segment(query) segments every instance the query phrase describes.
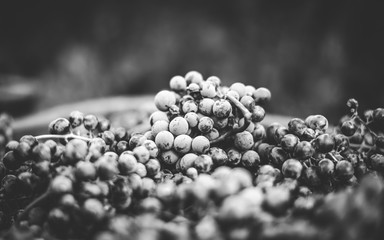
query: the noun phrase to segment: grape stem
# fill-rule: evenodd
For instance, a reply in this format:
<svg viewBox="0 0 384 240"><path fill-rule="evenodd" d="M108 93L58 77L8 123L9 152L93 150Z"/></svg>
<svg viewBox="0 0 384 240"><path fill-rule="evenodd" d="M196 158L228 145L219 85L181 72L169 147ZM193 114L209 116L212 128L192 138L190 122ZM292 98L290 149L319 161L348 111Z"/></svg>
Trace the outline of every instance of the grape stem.
<svg viewBox="0 0 384 240"><path fill-rule="evenodd" d="M210 142L211 145L218 143L223 141L230 136L243 131L248 128L249 125L251 121L251 117L252 115L246 107L238 100L234 97L229 95L226 95L227 99L229 99L242 113L244 117L244 124L240 127L235 127L231 130L223 134L219 137L218 138L211 141Z"/></svg>
<svg viewBox="0 0 384 240"><path fill-rule="evenodd" d="M18 221L16 222L21 223L19 222L27 218L30 211L35 207L42 204L51 194L51 193L49 190L47 191L38 197L26 207L22 213L18 216Z"/></svg>
<svg viewBox="0 0 384 240"><path fill-rule="evenodd" d="M43 141L51 139L54 140L60 140L62 139L66 141L67 142L71 139L79 139L87 142L92 140L91 139L91 138L84 137L76 135L71 133L71 134L62 135L48 134L44 135L40 135L35 137L37 141L38 140Z"/></svg>

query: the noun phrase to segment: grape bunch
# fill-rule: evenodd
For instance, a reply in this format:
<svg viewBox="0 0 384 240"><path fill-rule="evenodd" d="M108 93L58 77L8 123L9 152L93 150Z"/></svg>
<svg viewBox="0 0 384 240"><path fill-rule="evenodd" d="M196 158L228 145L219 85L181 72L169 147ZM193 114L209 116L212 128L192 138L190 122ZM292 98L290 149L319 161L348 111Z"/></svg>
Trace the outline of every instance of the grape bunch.
<svg viewBox="0 0 384 240"><path fill-rule="evenodd" d="M169 81L170 89L158 92L153 99L156 110L148 118L150 129L141 133L112 125L106 118L76 111L71 112L67 118L57 118L48 125L49 134L36 136L26 135L15 141L8 134L4 142L4 155L0 163L0 237L7 239L181 239L345 239L380 239L384 226L384 152L383 109L368 110L360 117L358 110L358 102L352 98L347 102L348 112L337 127L330 126L326 117L319 115L291 119L286 126L279 123L264 124L265 106L272 94L265 88L235 83L228 87L223 85L217 76L205 78L198 72L192 71L183 76L175 76Z"/></svg>

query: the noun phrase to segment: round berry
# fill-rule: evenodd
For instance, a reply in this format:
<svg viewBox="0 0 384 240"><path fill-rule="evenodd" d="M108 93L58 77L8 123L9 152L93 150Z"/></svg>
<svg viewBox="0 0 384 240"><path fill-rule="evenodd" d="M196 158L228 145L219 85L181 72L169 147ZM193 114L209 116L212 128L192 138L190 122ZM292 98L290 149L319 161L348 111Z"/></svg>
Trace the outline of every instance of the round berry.
<svg viewBox="0 0 384 240"><path fill-rule="evenodd" d="M137 164L137 169L136 167L135 173L142 178L148 175L146 174L148 173L146 168L144 164L139 162Z"/></svg>
<svg viewBox="0 0 384 240"><path fill-rule="evenodd" d="M145 146L138 146L132 150L135 156L138 161L139 162L145 164L150 158L150 154L148 150Z"/></svg>
<svg viewBox="0 0 384 240"><path fill-rule="evenodd" d="M232 148L227 151L228 161L231 166L236 166L240 163L242 154L237 150L233 148Z"/></svg>
<svg viewBox="0 0 384 240"><path fill-rule="evenodd" d="M161 168L161 164L160 164L159 160L155 159L150 159L145 165L145 166L147 170L147 175L151 177L155 176L156 175L160 172Z"/></svg>
<svg viewBox="0 0 384 240"><path fill-rule="evenodd" d="M217 93L216 92L216 88L214 84L210 82L206 82L206 81L201 83L201 90L200 92L203 97L211 98L215 97Z"/></svg>
<svg viewBox="0 0 384 240"><path fill-rule="evenodd" d="M257 88L253 93L253 97L258 104L264 104L270 101L271 97L271 93L267 88L261 87L259 88Z"/></svg>
<svg viewBox="0 0 384 240"><path fill-rule="evenodd" d="M171 90L176 91L185 91L187 87L187 83L184 77L180 76L175 76L173 77L172 77L169 83L170 87Z"/></svg>
<svg viewBox="0 0 384 240"><path fill-rule="evenodd" d="M196 154L192 153L188 153L182 157L179 161L179 164L181 171L186 172L187 170L188 169L194 166L194 163L198 156Z"/></svg>
<svg viewBox="0 0 384 240"><path fill-rule="evenodd" d="M344 135L349 137L350 136L354 135L356 133L357 127L353 121L349 120L350 121L346 121L342 123L341 127L341 131Z"/></svg>
<svg viewBox="0 0 384 240"><path fill-rule="evenodd" d="M176 98L174 93L170 91L166 90L161 90L163 91L158 92L155 96L154 102L156 107L161 111L167 111L169 107L176 104Z"/></svg>
<svg viewBox="0 0 384 240"><path fill-rule="evenodd" d="M169 122L169 120L166 112L160 111L156 111L152 113L149 118L150 125L152 126L158 121L163 120L167 122Z"/></svg>
<svg viewBox="0 0 384 240"><path fill-rule="evenodd" d="M289 153L293 153L294 150L299 141L299 139L296 135L292 134L287 134L281 138L280 144L283 149Z"/></svg>
<svg viewBox="0 0 384 240"><path fill-rule="evenodd" d="M188 135L183 134L178 136L174 139L174 149L180 153L188 153L191 149L192 142L192 138Z"/></svg>
<svg viewBox="0 0 384 240"><path fill-rule="evenodd" d="M84 115L83 124L86 129L90 131L95 130L98 124L98 119L95 115L89 114L85 116Z"/></svg>
<svg viewBox="0 0 384 240"><path fill-rule="evenodd" d="M185 102L182 105L182 112L184 113L197 112L198 110L198 106L194 100L189 100Z"/></svg>
<svg viewBox="0 0 384 240"><path fill-rule="evenodd" d="M87 155L88 151L88 147L86 142L82 140L78 139L72 139L72 140L68 142L65 148L63 155L63 159L65 163L70 164L74 164L81 160L84 160Z"/></svg>
<svg viewBox="0 0 384 240"><path fill-rule="evenodd" d="M246 91L245 85L243 83L237 82L235 83L234 83L230 86L230 90L236 91L239 94L239 98L241 98L245 95Z"/></svg>
<svg viewBox="0 0 384 240"><path fill-rule="evenodd" d="M211 83L214 84L216 88L220 87L221 83L221 79L216 76L211 76L207 78L206 81Z"/></svg>
<svg viewBox="0 0 384 240"><path fill-rule="evenodd" d="M354 169L351 163L345 160L340 160L342 161L337 162L335 169L335 174L338 179L342 181L345 181L351 179L354 175Z"/></svg>
<svg viewBox="0 0 384 240"><path fill-rule="evenodd" d="M76 178L80 180L81 181L88 181L95 180L97 176L97 170L95 166L90 162L82 161L80 161L76 164L75 173Z"/></svg>
<svg viewBox="0 0 384 240"><path fill-rule="evenodd" d="M207 117L201 117L199 120L198 127L199 131L203 133L209 133L213 128L214 123L212 119L213 118Z"/></svg>
<svg viewBox="0 0 384 240"><path fill-rule="evenodd" d="M297 144L295 149L294 152L294 156L299 159L302 160L308 159L308 158L312 157L315 152L315 150L311 144L310 142L306 141L302 141Z"/></svg>
<svg viewBox="0 0 384 240"><path fill-rule="evenodd" d="M211 131L203 135L206 137L211 141L216 139L219 138L220 134L218 130L214 128Z"/></svg>
<svg viewBox="0 0 384 240"><path fill-rule="evenodd" d="M253 110L251 109L255 106L255 102L253 98L254 97L248 96L250 95L247 95L243 96L240 100L240 102L249 110Z"/></svg>
<svg viewBox="0 0 384 240"><path fill-rule="evenodd" d="M190 112L186 114L185 115L184 117L187 121L189 126L192 128L197 126L199 122L199 116L194 112Z"/></svg>
<svg viewBox="0 0 384 240"><path fill-rule="evenodd" d="M169 129L169 121L162 120L158 120L160 121L157 121L153 124L151 128L152 134L155 138L159 132L164 131L168 131Z"/></svg>
<svg viewBox="0 0 384 240"><path fill-rule="evenodd" d="M176 136L180 135L185 134L188 132L189 128L188 122L182 117L176 117L170 122L169 127L169 131Z"/></svg>
<svg viewBox="0 0 384 240"><path fill-rule="evenodd" d="M208 154L212 159L214 165L216 166L220 166L225 165L228 161L228 156L226 152L222 149L217 147L213 147L209 149Z"/></svg>
<svg viewBox="0 0 384 240"><path fill-rule="evenodd" d="M288 128L289 132L299 137L301 137L304 133L304 132L307 127L304 121L304 120L298 118L294 118L290 120L288 124Z"/></svg>
<svg viewBox="0 0 384 240"><path fill-rule="evenodd" d="M70 132L70 127L71 125L69 121L65 118L58 118L54 120L49 124L49 132L52 134L66 134Z"/></svg>
<svg viewBox="0 0 384 240"><path fill-rule="evenodd" d="M227 96L231 96L236 99L239 100L240 100L240 96L238 92L234 90L229 90L226 94Z"/></svg>
<svg viewBox="0 0 384 240"><path fill-rule="evenodd" d="M301 163L298 160L294 159L289 159L285 161L282 166L282 172L284 176L284 177L289 178L298 179L301 175L301 174L303 167Z"/></svg>
<svg viewBox="0 0 384 240"><path fill-rule="evenodd" d="M197 170L198 172L207 173L211 171L213 165L213 161L211 157L209 155L203 154L196 158L194 162L194 166Z"/></svg>
<svg viewBox="0 0 384 240"><path fill-rule="evenodd" d="M318 169L320 177L327 179L329 179L333 176L335 168L335 164L329 159L325 158L321 160L320 160L318 164Z"/></svg>
<svg viewBox="0 0 384 240"><path fill-rule="evenodd" d="M176 163L179 159L179 157L176 151L172 150L167 150L169 151L165 151L160 154L160 158L164 163L168 164L172 164Z"/></svg>
<svg viewBox="0 0 384 240"><path fill-rule="evenodd" d="M265 115L266 115L265 110L264 108L258 105L256 105L251 108L251 118L252 122L260 122L264 119Z"/></svg>
<svg viewBox="0 0 384 240"><path fill-rule="evenodd" d="M230 114L232 111L232 106L229 101L228 101L224 99L220 99L220 100L215 101L212 108L213 115L217 117L218 118L227 118Z"/></svg>
<svg viewBox="0 0 384 240"><path fill-rule="evenodd" d="M265 127L261 124L259 123L255 123L254 125L254 129L252 133L254 140L255 141L257 142L258 141L265 139L266 135L266 131Z"/></svg>
<svg viewBox="0 0 384 240"><path fill-rule="evenodd" d="M251 149L254 144L254 142L253 137L251 133L247 131L242 131L244 132L237 133L235 136L234 143L235 147L242 151Z"/></svg>
<svg viewBox="0 0 384 240"><path fill-rule="evenodd" d="M201 84L199 83L203 82L203 78L202 74L196 71L190 71L185 75L185 79L188 85L189 84L193 83L197 84Z"/></svg>
<svg viewBox="0 0 384 240"><path fill-rule="evenodd" d="M321 134L315 139L313 143L317 151L321 152L322 153L326 153L332 151L335 145L335 141L333 137L331 135L327 134Z"/></svg>
<svg viewBox="0 0 384 240"><path fill-rule="evenodd" d="M155 142L159 149L164 150L169 150L173 147L174 137L169 131L162 131L158 133L155 138Z"/></svg>
<svg viewBox="0 0 384 240"><path fill-rule="evenodd" d="M127 151L121 154L118 159L118 168L120 172L120 174L125 175L127 175L136 171L137 167L137 162L138 164L136 157L131 153Z"/></svg>
<svg viewBox="0 0 384 240"><path fill-rule="evenodd" d="M2 161L6 169L11 170L15 170L21 167L22 161L15 156L13 151L10 151L6 153L3 158Z"/></svg>
<svg viewBox="0 0 384 240"><path fill-rule="evenodd" d="M200 113L201 113L207 116L210 116L212 113L213 107L215 103L215 101L213 99L209 98L203 98L199 103L199 108L198 106Z"/></svg>
<svg viewBox="0 0 384 240"><path fill-rule="evenodd" d="M202 136L196 136L192 141L192 150L197 153L200 154L206 153L209 149L210 147L210 143L208 139L206 137Z"/></svg>
<svg viewBox="0 0 384 240"><path fill-rule="evenodd" d="M143 144L144 148L145 146L149 152L151 158L156 158L158 156L159 150L155 142L151 140L145 140Z"/></svg>
<svg viewBox="0 0 384 240"><path fill-rule="evenodd" d="M260 164L260 157L256 151L252 150L247 150L242 154L241 161L242 165L246 168L251 169L257 169Z"/></svg>

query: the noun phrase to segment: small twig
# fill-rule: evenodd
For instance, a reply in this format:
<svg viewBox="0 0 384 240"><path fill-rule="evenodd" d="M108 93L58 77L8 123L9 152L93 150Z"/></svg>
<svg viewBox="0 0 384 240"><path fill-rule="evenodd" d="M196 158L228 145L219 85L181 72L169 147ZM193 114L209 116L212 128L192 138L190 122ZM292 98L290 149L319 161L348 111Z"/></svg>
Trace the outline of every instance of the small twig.
<svg viewBox="0 0 384 240"><path fill-rule="evenodd" d="M50 196L51 192L48 190L37 198L27 206L24 210L18 217L18 223L22 220L26 219L28 216L29 211L40 204Z"/></svg>
<svg viewBox="0 0 384 240"><path fill-rule="evenodd" d="M57 140L65 140L67 143L69 140L70 139L78 139L86 141L86 142L91 141L91 138L79 136L71 133L72 134L60 135L50 134L35 136L36 140L41 141L50 140L48 139Z"/></svg>

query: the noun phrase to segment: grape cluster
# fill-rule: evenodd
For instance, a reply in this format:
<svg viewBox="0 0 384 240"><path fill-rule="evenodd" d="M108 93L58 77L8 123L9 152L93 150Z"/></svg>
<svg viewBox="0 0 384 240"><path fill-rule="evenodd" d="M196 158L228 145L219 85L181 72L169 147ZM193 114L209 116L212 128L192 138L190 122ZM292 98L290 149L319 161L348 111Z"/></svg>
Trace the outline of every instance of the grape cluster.
<svg viewBox="0 0 384 240"><path fill-rule="evenodd" d="M337 127L330 127L327 118L321 115L311 115L304 119L292 118L286 126L279 123L262 124L265 114L264 106L272 97L268 89L235 83L228 87L222 85L218 77L212 76L205 79L195 70L183 76L175 76L170 81L170 90L163 90L156 94L154 103L158 110L149 115L149 131L133 133L121 127L112 126L107 118L74 111L66 118L58 118L48 124L49 134L37 136L25 135L16 142L8 134L4 142L4 153L0 165L0 236L9 239L203 239L380 239L384 226L384 183L382 179L384 172L384 110L380 108L359 115L357 100L351 99L347 102L348 112ZM9 128L10 123L0 125Z"/></svg>

